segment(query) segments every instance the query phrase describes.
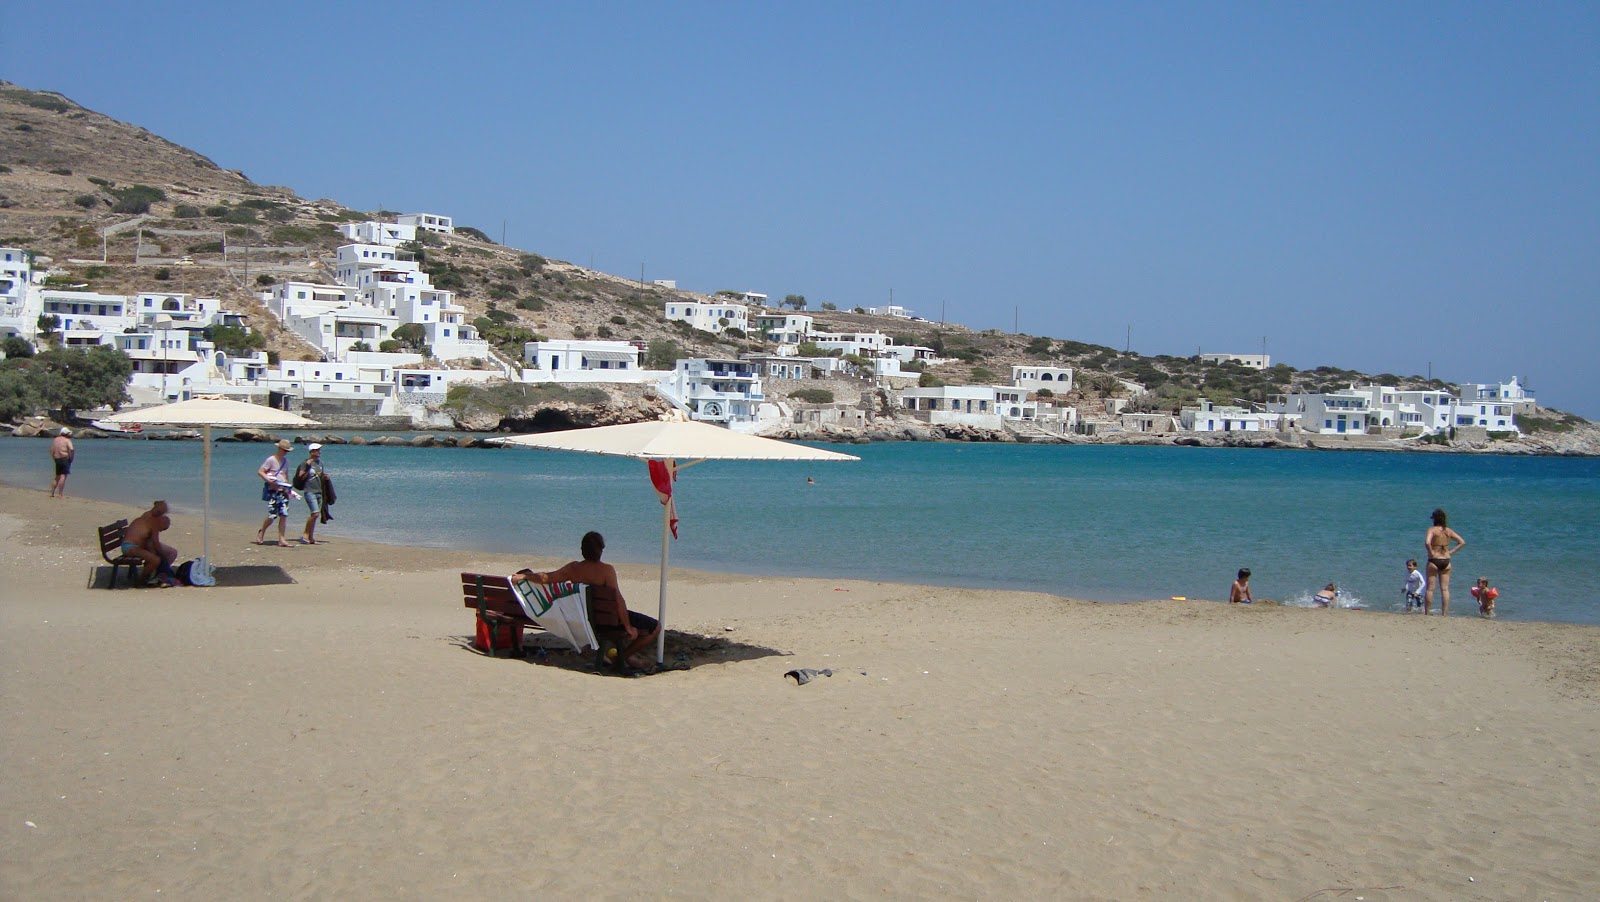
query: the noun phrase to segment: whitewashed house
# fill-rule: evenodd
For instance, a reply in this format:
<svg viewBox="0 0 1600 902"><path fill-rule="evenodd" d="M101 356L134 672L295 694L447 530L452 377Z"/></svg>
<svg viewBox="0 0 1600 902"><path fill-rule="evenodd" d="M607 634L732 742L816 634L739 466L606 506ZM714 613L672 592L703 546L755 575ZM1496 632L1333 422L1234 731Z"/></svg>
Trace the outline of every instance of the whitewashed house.
<svg viewBox="0 0 1600 902"><path fill-rule="evenodd" d="M1056 405L1036 400L1029 400L1030 389L1013 386L994 386L995 396L995 408L1003 420L1025 423L1040 428L1064 434L1073 430L1078 420L1077 408Z"/></svg>
<svg viewBox="0 0 1600 902"><path fill-rule="evenodd" d="M411 224L393 223L385 223L374 221L344 223L338 226L338 232L353 243L389 246L397 246L403 243L416 240L417 227Z"/></svg>
<svg viewBox="0 0 1600 902"><path fill-rule="evenodd" d="M693 419L735 426L756 424L760 418L760 407L765 400L761 377L754 362L746 360L705 358L690 358L677 361L676 369L657 383L657 387L667 399L688 412Z"/></svg>
<svg viewBox="0 0 1600 902"><path fill-rule="evenodd" d="M137 319L128 297L121 295L109 295L86 291L45 289L38 291L41 313L58 317L60 321L59 329L64 332L93 333L118 333L135 326ZM89 343L99 344L99 339Z"/></svg>
<svg viewBox="0 0 1600 902"><path fill-rule="evenodd" d="M754 316L754 330L764 340L783 345L797 345L810 339L814 326L814 317L802 314L772 313L759 313Z"/></svg>
<svg viewBox="0 0 1600 902"><path fill-rule="evenodd" d="M599 340L549 340L524 344L523 361L526 365L515 377L517 381L529 383L561 383L650 384L672 376L672 371L645 369L640 362L641 348L631 342Z"/></svg>
<svg viewBox="0 0 1600 902"><path fill-rule="evenodd" d="M1264 370L1271 366L1270 355L1264 354L1201 353L1199 357L1202 363L1220 364L1232 362L1251 369Z"/></svg>
<svg viewBox="0 0 1600 902"><path fill-rule="evenodd" d="M664 302L664 313L666 321L679 321L687 323L694 329L716 334L732 329L749 332L749 309L746 305L728 302L703 302L674 299Z"/></svg>
<svg viewBox="0 0 1600 902"><path fill-rule="evenodd" d="M112 344L131 359L133 367L129 385L155 392L165 401L172 401L184 396L184 391L191 385L210 382L222 375L213 365L214 344L203 339L200 330L157 327L112 336Z"/></svg>
<svg viewBox="0 0 1600 902"><path fill-rule="evenodd" d="M1532 413L1537 404L1535 396L1522 385L1519 378L1513 377L1510 381L1501 383L1469 383L1458 386L1461 405L1509 404L1515 412Z"/></svg>
<svg viewBox="0 0 1600 902"><path fill-rule="evenodd" d="M187 293L157 292L142 292L134 296L133 312L139 326L155 326L164 321L169 321L175 325L202 328L211 325L220 306L220 301L215 298L199 298Z"/></svg>
<svg viewBox="0 0 1600 902"><path fill-rule="evenodd" d="M1001 428L1001 416L997 409L997 391L995 386L972 385L907 388L901 391L900 396L904 408L915 418L931 424L960 424L993 429Z"/></svg>
<svg viewBox="0 0 1600 902"><path fill-rule="evenodd" d="M870 315L891 317L908 320L914 318L914 313L911 309L898 305L891 304L879 307L866 307L866 313Z"/></svg>
<svg viewBox="0 0 1600 902"><path fill-rule="evenodd" d="M414 229L418 229L443 234L452 234L454 230L452 217L425 213L412 213L397 215L397 224L404 226L410 226Z"/></svg>
<svg viewBox="0 0 1600 902"><path fill-rule="evenodd" d="M13 336L31 340L37 332L37 320L42 311L37 292L32 289L33 275L31 258L24 249L13 247L0 247L0 337Z"/></svg>
<svg viewBox="0 0 1600 902"><path fill-rule="evenodd" d="M1012 365L1011 384L1016 387L1032 391L1048 389L1057 394L1063 394L1073 390L1073 368L1036 365Z"/></svg>
<svg viewBox="0 0 1600 902"><path fill-rule="evenodd" d="M1242 407L1227 405L1218 405L1209 400L1201 400L1197 408L1185 408L1180 411L1179 420L1184 431L1199 432L1258 432L1277 428L1278 414L1252 411Z"/></svg>
<svg viewBox="0 0 1600 902"><path fill-rule="evenodd" d="M1365 433L1369 425L1378 426L1382 417L1373 417L1372 396L1352 388L1329 393L1292 393L1279 400L1268 401L1267 412L1280 415L1280 420L1285 426L1296 425L1304 431L1323 434Z"/></svg>

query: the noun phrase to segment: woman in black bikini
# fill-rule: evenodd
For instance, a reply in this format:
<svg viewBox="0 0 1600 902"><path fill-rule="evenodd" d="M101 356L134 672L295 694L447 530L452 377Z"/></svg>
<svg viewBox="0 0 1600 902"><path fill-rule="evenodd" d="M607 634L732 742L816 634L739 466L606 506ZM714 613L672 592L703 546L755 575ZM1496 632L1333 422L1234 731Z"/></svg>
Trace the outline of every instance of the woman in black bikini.
<svg viewBox="0 0 1600 902"><path fill-rule="evenodd" d="M1425 615L1430 614L1435 585L1440 586L1441 616L1447 616L1450 600L1450 571L1451 557L1467 544L1458 533L1448 527L1446 513L1442 508L1432 511L1432 525L1427 531L1425 538L1427 558L1427 585L1424 597ZM1456 543L1453 547L1449 547L1452 541Z"/></svg>

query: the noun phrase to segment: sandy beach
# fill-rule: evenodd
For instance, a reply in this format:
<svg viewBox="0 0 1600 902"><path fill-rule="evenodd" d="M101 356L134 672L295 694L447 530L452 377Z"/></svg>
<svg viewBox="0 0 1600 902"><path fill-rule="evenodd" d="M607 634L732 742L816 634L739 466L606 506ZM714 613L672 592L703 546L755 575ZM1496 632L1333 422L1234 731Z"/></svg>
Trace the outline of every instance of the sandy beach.
<svg viewBox="0 0 1600 902"><path fill-rule="evenodd" d="M597 674L575 653L493 660L468 647L474 619L461 602L457 574L559 562L374 545L340 538L334 522L318 547L254 546L255 524L211 522L211 552L225 583L213 589L106 590L93 528L137 510L0 486L0 749L3 759L0 895L8 899L451 898L922 898L1487 900L1593 898L1600 889L1600 628L1169 601L1107 606L1023 593L672 572L668 655L689 669L630 679ZM655 569L625 565L620 576L634 608L655 612ZM181 516L170 536L186 558L199 554L200 519ZM802 687L782 675L795 667L834 670Z"/></svg>

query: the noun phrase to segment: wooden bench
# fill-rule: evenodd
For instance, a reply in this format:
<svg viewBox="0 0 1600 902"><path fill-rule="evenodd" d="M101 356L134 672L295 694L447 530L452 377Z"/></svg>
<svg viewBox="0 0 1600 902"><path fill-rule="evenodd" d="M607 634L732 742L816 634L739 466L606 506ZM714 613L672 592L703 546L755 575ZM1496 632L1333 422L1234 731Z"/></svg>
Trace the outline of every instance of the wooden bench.
<svg viewBox="0 0 1600 902"><path fill-rule="evenodd" d="M523 634L525 629L543 629L527 616L510 585L509 577L467 572L461 572L464 607L476 609L476 627L473 647L493 656L521 657L523 653ZM592 628L599 643L596 659L597 666L607 664L606 647L618 648L625 633L615 615L614 604L596 604L597 597L603 594L594 586L580 584Z"/></svg>
<svg viewBox="0 0 1600 902"><path fill-rule="evenodd" d="M98 528L101 552L103 557L113 568L106 588L111 589L116 587L118 575L122 567L127 567L129 574L129 585L136 585L140 571L145 562L139 557L121 552L121 547L128 523L126 518Z"/></svg>

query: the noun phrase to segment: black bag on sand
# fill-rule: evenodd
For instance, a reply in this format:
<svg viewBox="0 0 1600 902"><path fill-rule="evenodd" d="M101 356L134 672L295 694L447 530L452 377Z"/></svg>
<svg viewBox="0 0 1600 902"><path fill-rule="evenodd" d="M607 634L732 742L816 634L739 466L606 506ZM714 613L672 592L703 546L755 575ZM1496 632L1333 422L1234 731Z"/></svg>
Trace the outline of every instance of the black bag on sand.
<svg viewBox="0 0 1600 902"><path fill-rule="evenodd" d="M185 586L192 586L191 575L191 571L195 561L191 560L183 563L176 568L175 575L178 581Z"/></svg>

